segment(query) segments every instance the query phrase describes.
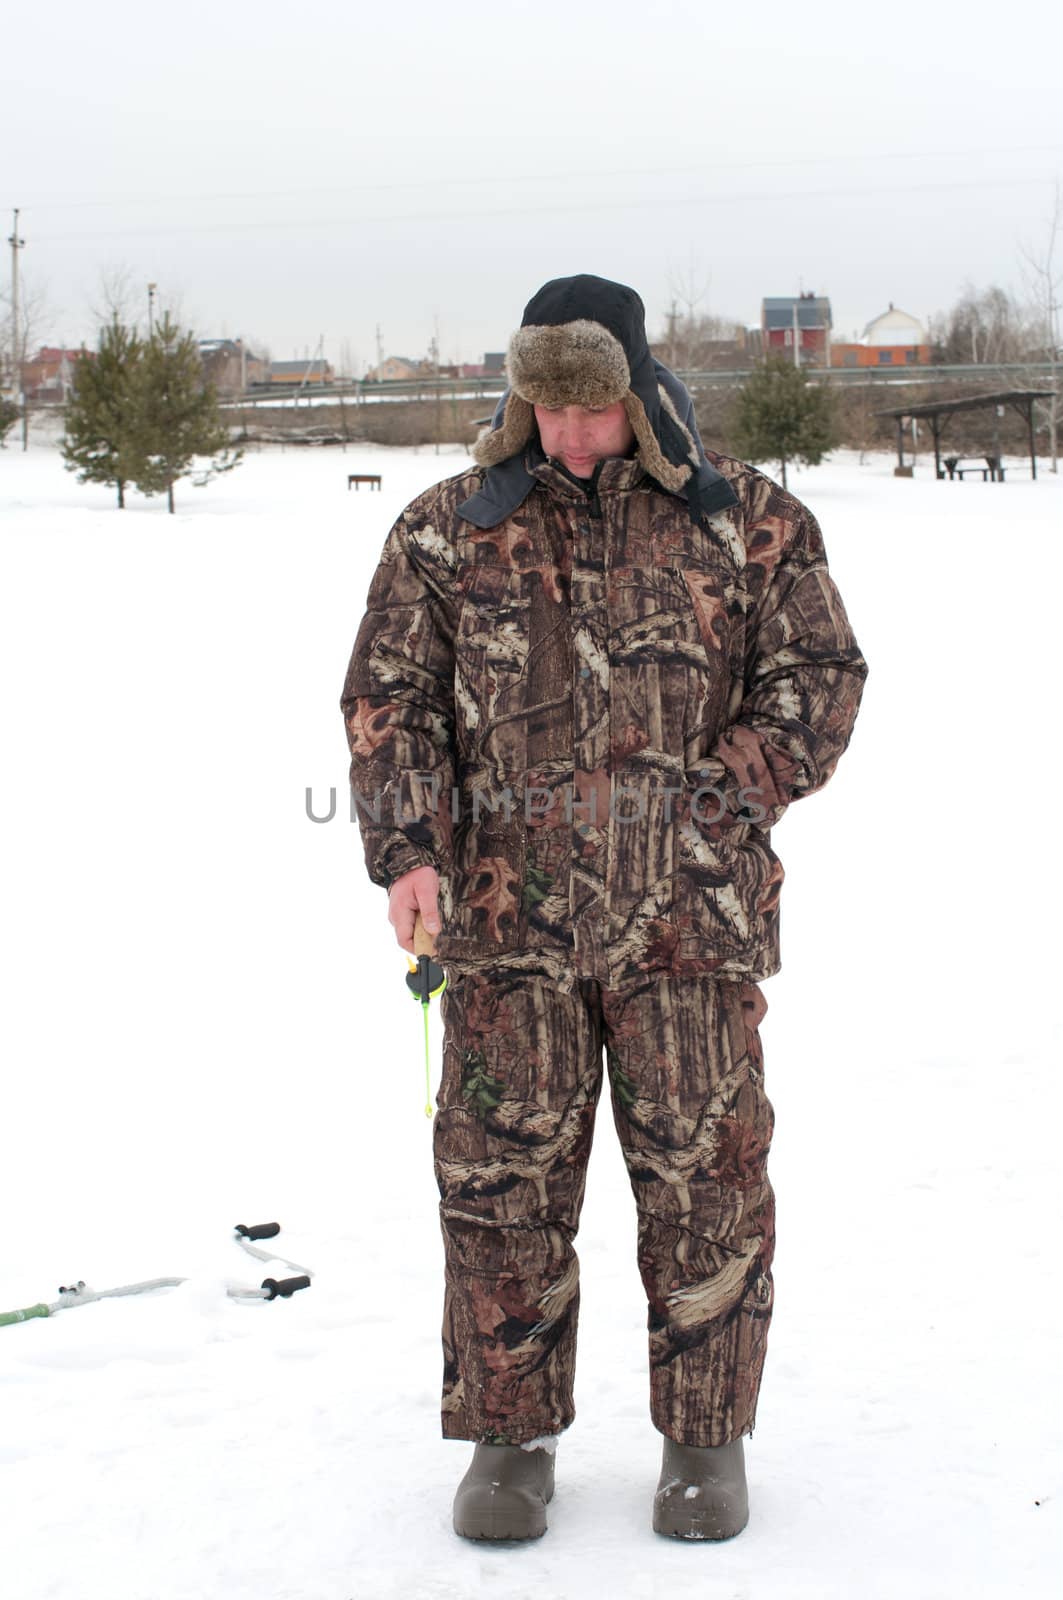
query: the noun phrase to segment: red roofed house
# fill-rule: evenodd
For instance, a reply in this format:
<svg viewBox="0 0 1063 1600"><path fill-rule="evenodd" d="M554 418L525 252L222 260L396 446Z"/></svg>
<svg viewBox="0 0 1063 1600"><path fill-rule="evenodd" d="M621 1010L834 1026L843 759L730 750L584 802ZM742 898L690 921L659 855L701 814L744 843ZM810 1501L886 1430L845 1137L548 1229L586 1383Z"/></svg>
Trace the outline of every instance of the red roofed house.
<svg viewBox="0 0 1063 1600"><path fill-rule="evenodd" d="M52 347L42 347L36 356L24 361L21 366L23 391L28 402L35 404L65 404L72 388L75 363L84 356L93 354L85 349L74 350Z"/></svg>
<svg viewBox="0 0 1063 1600"><path fill-rule="evenodd" d="M793 297L767 297L763 299L761 320L762 348L765 354L782 354L799 366L829 366L831 362L831 336L832 320L830 300L808 291Z"/></svg>

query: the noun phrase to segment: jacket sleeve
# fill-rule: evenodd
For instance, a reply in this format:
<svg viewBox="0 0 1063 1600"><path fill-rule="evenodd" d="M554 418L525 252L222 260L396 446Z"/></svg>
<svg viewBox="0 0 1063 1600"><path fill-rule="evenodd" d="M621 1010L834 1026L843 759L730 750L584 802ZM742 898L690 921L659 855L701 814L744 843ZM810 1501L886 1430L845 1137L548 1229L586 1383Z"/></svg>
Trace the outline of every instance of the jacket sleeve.
<svg viewBox="0 0 1063 1600"><path fill-rule="evenodd" d="M424 864L449 872L452 847L451 796L454 774L454 696L453 681L454 593L449 543L436 529L431 499L428 494L411 503L391 529L369 588L366 610L358 630L341 697L351 761L352 801L361 831L366 867L371 881L387 888L402 874Z"/></svg>
<svg viewBox="0 0 1063 1600"><path fill-rule="evenodd" d="M766 517L751 530L747 569L763 579L747 627L743 697L736 716L713 745L702 778L722 792L726 808L720 820L723 830L739 820L770 830L791 803L825 786L851 738L868 670L828 567L821 529L812 513L795 501L799 511L795 518Z"/></svg>

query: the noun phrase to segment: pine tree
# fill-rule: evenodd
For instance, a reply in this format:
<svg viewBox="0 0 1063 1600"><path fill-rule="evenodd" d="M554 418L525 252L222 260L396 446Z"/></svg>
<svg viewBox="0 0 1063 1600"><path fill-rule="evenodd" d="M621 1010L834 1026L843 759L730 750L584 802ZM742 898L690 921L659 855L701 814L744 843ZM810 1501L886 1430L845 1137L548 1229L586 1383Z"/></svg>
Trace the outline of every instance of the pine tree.
<svg viewBox="0 0 1063 1600"><path fill-rule="evenodd" d="M65 436L61 452L67 470L76 471L79 480L115 484L119 509L125 508L125 485L134 480L138 453L136 439L139 404L139 370L143 355L143 344L134 330L121 322L116 312L100 331L96 355L87 354L75 364L73 390L65 411Z"/></svg>
<svg viewBox="0 0 1063 1600"><path fill-rule="evenodd" d="M207 463L196 466L194 481L201 485L217 474L231 470L242 458L242 450L231 448L227 429L221 422L214 385L205 381L196 340L190 331L182 330L166 312L160 318L146 346L139 377L140 407L138 430L138 457L133 481L146 496L166 491L169 511L174 512L174 483L189 471L195 458L208 457Z"/></svg>
<svg viewBox="0 0 1063 1600"><path fill-rule="evenodd" d="M0 448L2 448L7 434L18 419L20 413L18 405L4 397L0 395Z"/></svg>
<svg viewBox="0 0 1063 1600"><path fill-rule="evenodd" d="M729 432L737 453L751 462L779 460L782 484L785 489L787 461L816 465L840 442L832 395L825 384L809 385L806 372L781 355L771 355L759 363L740 391L732 411Z"/></svg>

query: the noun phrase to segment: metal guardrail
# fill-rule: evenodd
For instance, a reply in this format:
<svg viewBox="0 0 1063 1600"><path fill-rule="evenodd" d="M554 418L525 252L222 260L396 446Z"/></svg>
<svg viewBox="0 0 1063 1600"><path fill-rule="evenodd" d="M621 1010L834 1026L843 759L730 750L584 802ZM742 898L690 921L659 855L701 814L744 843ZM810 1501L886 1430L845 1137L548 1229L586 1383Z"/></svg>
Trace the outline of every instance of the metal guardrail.
<svg viewBox="0 0 1063 1600"><path fill-rule="evenodd" d="M374 383L359 381L329 384L264 386L246 391L243 395L226 396L220 402L224 407L265 405L280 400L305 401L350 401L359 405L401 400L433 402L440 398L465 398L471 400L498 399L503 392L504 383L497 379L427 379Z"/></svg>
<svg viewBox="0 0 1063 1600"><path fill-rule="evenodd" d="M284 401L321 403L347 401L359 405L401 400L431 402L441 399L498 400L505 384L497 378L429 379L378 382L356 381L344 383L263 387L238 396L227 396L219 402L225 409L255 407ZM1053 367L1048 362L958 366L819 367L812 365L805 368L811 378L822 378L840 386L864 384L883 387L926 385L949 381L978 382L1021 379L1026 383L1052 376ZM723 370L679 370L676 375L692 390L732 387L748 380L752 367Z"/></svg>
<svg viewBox="0 0 1063 1600"><path fill-rule="evenodd" d="M812 364L804 369L811 378L827 378L832 384L869 384L887 386L926 384L957 380L979 382L1021 378L1026 382L1051 376L1053 369L1050 363L1027 363L1008 364L880 366L822 368ZM753 368L722 371L681 371L678 375L688 388L707 387L747 381Z"/></svg>
<svg viewBox="0 0 1063 1600"><path fill-rule="evenodd" d="M504 383L494 378L471 379L424 379L371 383L363 380L325 385L266 386L240 394L220 395L219 406L225 410L254 408L287 402L372 404L403 401L432 403L446 398L495 402L504 393ZM860 384L882 387L933 385L947 380L977 383L1020 380L1023 385L1050 382L1059 369L1046 362L986 365L840 368L805 368L812 378L826 377L829 382L841 386ZM753 368L718 370L678 370L677 375L692 391L731 387L747 381ZM30 400L29 409L42 412L62 410L62 402Z"/></svg>

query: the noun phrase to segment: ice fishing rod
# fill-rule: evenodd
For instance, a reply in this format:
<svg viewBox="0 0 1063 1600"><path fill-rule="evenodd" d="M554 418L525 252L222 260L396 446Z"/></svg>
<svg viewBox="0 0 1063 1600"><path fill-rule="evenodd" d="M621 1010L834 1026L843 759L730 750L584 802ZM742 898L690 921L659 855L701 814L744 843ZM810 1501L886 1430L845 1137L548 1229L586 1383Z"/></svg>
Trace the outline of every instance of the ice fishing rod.
<svg viewBox="0 0 1063 1600"><path fill-rule="evenodd" d="M430 997L440 994L445 986L446 978L444 971L432 958L434 951L434 940L425 927L419 911L415 913L414 934L414 950L417 957L416 962L410 962L406 980L407 985L414 998L422 1004L424 1023L426 1092L425 1115L431 1119L433 1113L431 1091L428 1019L428 1005Z"/></svg>
<svg viewBox="0 0 1063 1600"><path fill-rule="evenodd" d="M275 1222L248 1227L240 1223L234 1228L233 1240L248 1254L265 1263L278 1262L296 1275L285 1279L267 1278L257 1287L231 1287L226 1291L229 1297L239 1301L286 1299L296 1292L310 1286L312 1277L310 1270L276 1255L257 1249L252 1241L275 1238L281 1231L280 1224ZM164 1277L99 1291L91 1289L81 1280L71 1286L60 1286L57 1300L0 1314L0 1327L52 1316L63 1310L105 1299L139 1295L159 1289L176 1287L189 1280L179 1277Z"/></svg>

